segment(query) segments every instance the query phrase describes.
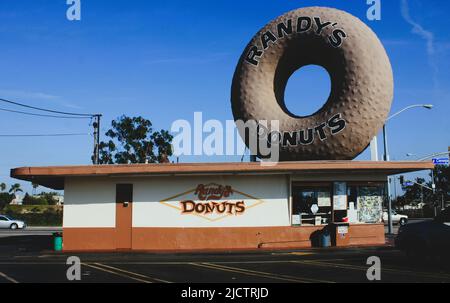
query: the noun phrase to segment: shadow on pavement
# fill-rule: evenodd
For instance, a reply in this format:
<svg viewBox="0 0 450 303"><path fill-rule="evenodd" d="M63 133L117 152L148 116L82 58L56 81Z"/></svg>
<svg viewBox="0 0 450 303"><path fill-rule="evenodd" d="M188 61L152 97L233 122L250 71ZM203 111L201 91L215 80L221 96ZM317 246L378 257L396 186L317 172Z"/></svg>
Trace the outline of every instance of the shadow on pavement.
<svg viewBox="0 0 450 303"><path fill-rule="evenodd" d="M52 241L53 237L48 235L33 235L29 236L16 236L6 237L0 238L0 255L9 255L29 253L39 253L45 251L52 250L53 246Z"/></svg>

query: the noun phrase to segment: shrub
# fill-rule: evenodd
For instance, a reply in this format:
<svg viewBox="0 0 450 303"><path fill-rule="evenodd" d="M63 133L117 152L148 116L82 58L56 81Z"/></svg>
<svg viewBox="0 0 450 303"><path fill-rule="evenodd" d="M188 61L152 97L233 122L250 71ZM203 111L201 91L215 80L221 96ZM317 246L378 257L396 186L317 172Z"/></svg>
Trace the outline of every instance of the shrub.
<svg viewBox="0 0 450 303"><path fill-rule="evenodd" d="M27 225L32 226L61 226L62 224L63 211L62 207L38 205L38 206L31 205L27 206L13 205L9 205L4 208L4 214L12 217L12 218L25 221Z"/></svg>
<svg viewBox="0 0 450 303"><path fill-rule="evenodd" d="M38 197L30 196L28 193L24 196L23 201L23 205L49 205L49 204L46 198L40 196Z"/></svg>

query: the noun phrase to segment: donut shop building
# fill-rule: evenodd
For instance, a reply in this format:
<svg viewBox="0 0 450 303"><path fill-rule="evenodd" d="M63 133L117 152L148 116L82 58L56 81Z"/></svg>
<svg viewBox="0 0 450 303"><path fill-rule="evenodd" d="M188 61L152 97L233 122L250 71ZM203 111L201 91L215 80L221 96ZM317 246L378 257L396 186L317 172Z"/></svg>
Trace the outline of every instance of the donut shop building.
<svg viewBox="0 0 450 303"><path fill-rule="evenodd" d="M12 169L11 176L18 179L30 181L55 190L64 190L65 201L63 220L63 250L68 251L111 251L118 250L153 251L291 249L315 246L316 236L326 229L331 231L331 243L335 246L381 245L385 243L382 207L385 197L386 179L388 175L432 169L432 163L416 162L305 161L301 162L282 162L272 166L264 166L257 162L243 163L148 164L84 166L28 167Z"/></svg>

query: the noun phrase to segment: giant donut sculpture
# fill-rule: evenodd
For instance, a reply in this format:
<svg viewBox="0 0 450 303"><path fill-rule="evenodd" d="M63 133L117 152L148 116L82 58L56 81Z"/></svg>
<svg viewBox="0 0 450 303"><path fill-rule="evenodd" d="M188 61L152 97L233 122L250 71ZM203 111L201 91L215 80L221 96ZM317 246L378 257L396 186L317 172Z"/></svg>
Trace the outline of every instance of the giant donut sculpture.
<svg viewBox="0 0 450 303"><path fill-rule="evenodd" d="M291 11L272 21L255 35L240 58L233 78L231 99L234 118L244 122L251 120L260 121L279 120L279 157L280 161L295 160L344 160L353 159L364 150L383 125L390 110L393 96L393 77L391 64L384 48L374 32L359 19L343 11L331 8L319 7L308 7ZM284 93L288 79L299 68L312 64L322 66L328 71L331 81L331 94L321 109L309 116L297 116L289 112L284 103ZM244 137L244 130L238 127L240 134ZM251 150L255 154L261 156L258 151ZM247 146L249 138L244 138Z"/></svg>

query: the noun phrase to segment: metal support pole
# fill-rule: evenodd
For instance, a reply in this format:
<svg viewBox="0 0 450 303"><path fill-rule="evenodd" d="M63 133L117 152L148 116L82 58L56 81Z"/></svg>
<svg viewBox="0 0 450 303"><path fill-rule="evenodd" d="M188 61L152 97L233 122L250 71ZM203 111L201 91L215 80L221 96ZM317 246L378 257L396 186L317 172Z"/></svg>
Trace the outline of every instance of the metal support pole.
<svg viewBox="0 0 450 303"><path fill-rule="evenodd" d="M438 203L436 199L435 198L436 187L435 182L434 173L434 169L435 168L431 169L431 176L432 186L431 184L432 190L432 200L434 208L435 216L437 216L437 211Z"/></svg>
<svg viewBox="0 0 450 303"><path fill-rule="evenodd" d="M392 234L393 232L392 211L392 205L390 189L390 177L388 176L387 180L387 184L388 214L388 234ZM383 129L384 149L384 161L389 161L389 157L387 139L387 132L386 125L383 125Z"/></svg>
<svg viewBox="0 0 450 303"><path fill-rule="evenodd" d="M386 125L384 125L383 128L383 132L384 148L384 161L389 161L389 157L387 141L387 132Z"/></svg>
<svg viewBox="0 0 450 303"><path fill-rule="evenodd" d="M392 178L393 182L394 194L394 198L396 202L397 200L397 196L398 198L397 193L397 185L396 180L397 182L397 177L393 177L395 178Z"/></svg>
<svg viewBox="0 0 450 303"><path fill-rule="evenodd" d="M378 154L378 143L377 136L375 136L370 143L371 161L379 161Z"/></svg>

